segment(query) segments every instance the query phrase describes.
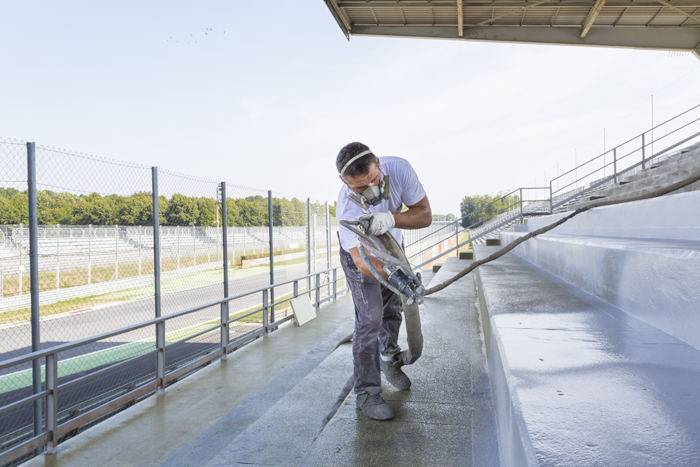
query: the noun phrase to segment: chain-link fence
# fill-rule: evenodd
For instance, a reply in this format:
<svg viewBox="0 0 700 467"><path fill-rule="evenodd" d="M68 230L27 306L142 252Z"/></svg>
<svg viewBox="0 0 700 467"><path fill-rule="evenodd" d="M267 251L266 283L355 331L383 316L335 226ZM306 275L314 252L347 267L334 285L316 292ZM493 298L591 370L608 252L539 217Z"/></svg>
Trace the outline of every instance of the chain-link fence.
<svg viewBox="0 0 700 467"><path fill-rule="evenodd" d="M255 189L28 143L0 139L0 272L0 461L55 443L80 428L176 380L203 365L272 330L293 317L289 299L308 296L316 306L337 296L344 288L342 270L336 272L337 241L334 207L324 202L312 202L303 197Z"/></svg>

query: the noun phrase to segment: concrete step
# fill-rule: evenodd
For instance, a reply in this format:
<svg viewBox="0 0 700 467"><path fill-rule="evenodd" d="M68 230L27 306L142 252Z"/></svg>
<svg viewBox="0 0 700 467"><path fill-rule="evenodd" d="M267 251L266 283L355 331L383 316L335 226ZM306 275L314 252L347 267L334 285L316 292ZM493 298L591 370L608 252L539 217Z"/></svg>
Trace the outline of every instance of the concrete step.
<svg viewBox="0 0 700 467"><path fill-rule="evenodd" d="M594 209L580 215L551 231L516 247L514 253L583 290L691 345L700 348L700 320L697 316L697 305L700 299L700 191L665 196L653 199ZM526 227L530 231L559 219L561 214L531 220ZM508 243L527 232L502 232L503 243Z"/></svg>
<svg viewBox="0 0 700 467"><path fill-rule="evenodd" d="M497 414L501 460L506 465L696 465L700 462L700 393L697 388L700 377L700 352L694 347L568 284L559 278L559 271L545 272L512 253L479 268L477 276L480 296L480 309ZM617 286L622 277L610 269L600 274ZM497 247L475 247L477 259L492 253ZM572 265L582 258L576 257L568 264Z"/></svg>
<svg viewBox="0 0 700 467"><path fill-rule="evenodd" d="M516 248L516 254L585 291L691 345L700 348L700 321L697 314L697 306L700 300L700 242L694 241L647 239L634 239L618 237L604 237L558 234L551 234L533 239ZM522 233L503 233L504 242L510 242Z"/></svg>

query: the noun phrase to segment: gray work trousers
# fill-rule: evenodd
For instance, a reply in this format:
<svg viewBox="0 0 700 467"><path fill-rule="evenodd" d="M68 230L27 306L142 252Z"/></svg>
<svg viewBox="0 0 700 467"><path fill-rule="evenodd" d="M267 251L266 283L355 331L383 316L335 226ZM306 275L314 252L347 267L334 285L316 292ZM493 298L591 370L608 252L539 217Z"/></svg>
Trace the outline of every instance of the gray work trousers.
<svg viewBox="0 0 700 467"><path fill-rule="evenodd" d="M355 313L355 327L352 345L354 368L354 386L356 394L365 393L377 394L381 392L381 382L379 360L380 353L389 358L401 351L397 340L402 319L402 307L400 297L388 289L382 286L373 278L365 276L354 263L350 254L341 249L340 254L341 264L345 273L347 283L353 298Z"/></svg>

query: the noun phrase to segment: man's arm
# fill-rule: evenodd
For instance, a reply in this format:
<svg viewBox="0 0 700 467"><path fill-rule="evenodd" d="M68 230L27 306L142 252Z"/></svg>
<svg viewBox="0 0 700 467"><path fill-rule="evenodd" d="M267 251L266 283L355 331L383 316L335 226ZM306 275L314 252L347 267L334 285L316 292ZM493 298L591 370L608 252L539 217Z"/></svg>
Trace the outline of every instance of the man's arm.
<svg viewBox="0 0 700 467"><path fill-rule="evenodd" d="M422 198L419 202L409 207L405 212L393 214L395 221L395 227L407 229L417 229L429 226L432 222L432 211L427 196ZM358 247L352 247L349 251L354 263L363 274L369 277L373 277L370 271L360 256ZM386 279L387 275L383 268L383 264L376 258L369 256L377 271Z"/></svg>
<svg viewBox="0 0 700 467"><path fill-rule="evenodd" d="M432 222L432 211L427 196L425 196L417 203L408 207L408 211L393 214L395 221L395 227L405 229L419 229L429 226Z"/></svg>

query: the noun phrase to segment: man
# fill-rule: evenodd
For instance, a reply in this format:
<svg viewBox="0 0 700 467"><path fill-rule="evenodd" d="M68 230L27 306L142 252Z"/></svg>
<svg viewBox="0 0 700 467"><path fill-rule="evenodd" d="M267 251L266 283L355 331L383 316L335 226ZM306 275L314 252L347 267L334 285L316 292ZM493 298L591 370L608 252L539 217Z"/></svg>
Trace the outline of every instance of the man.
<svg viewBox="0 0 700 467"><path fill-rule="evenodd" d="M381 397L380 368L389 382L399 390L409 390L411 381L396 362L399 354L398 335L402 318L400 297L381 285L373 277L361 258L358 248L360 241L356 234L341 226L339 230L341 263L353 298L355 309L355 328L353 340L354 380L357 408L370 418L378 420L388 420L394 417L393 409ZM402 244L402 235L400 229L416 229L428 226L432 223L431 208L421 183L408 161L397 157L377 157L365 144L354 142L342 148L337 156L336 166L343 185L339 195L336 212L338 220L357 220L363 216L369 220L368 234L379 235L389 232ZM402 213L402 206L408 207Z"/></svg>

